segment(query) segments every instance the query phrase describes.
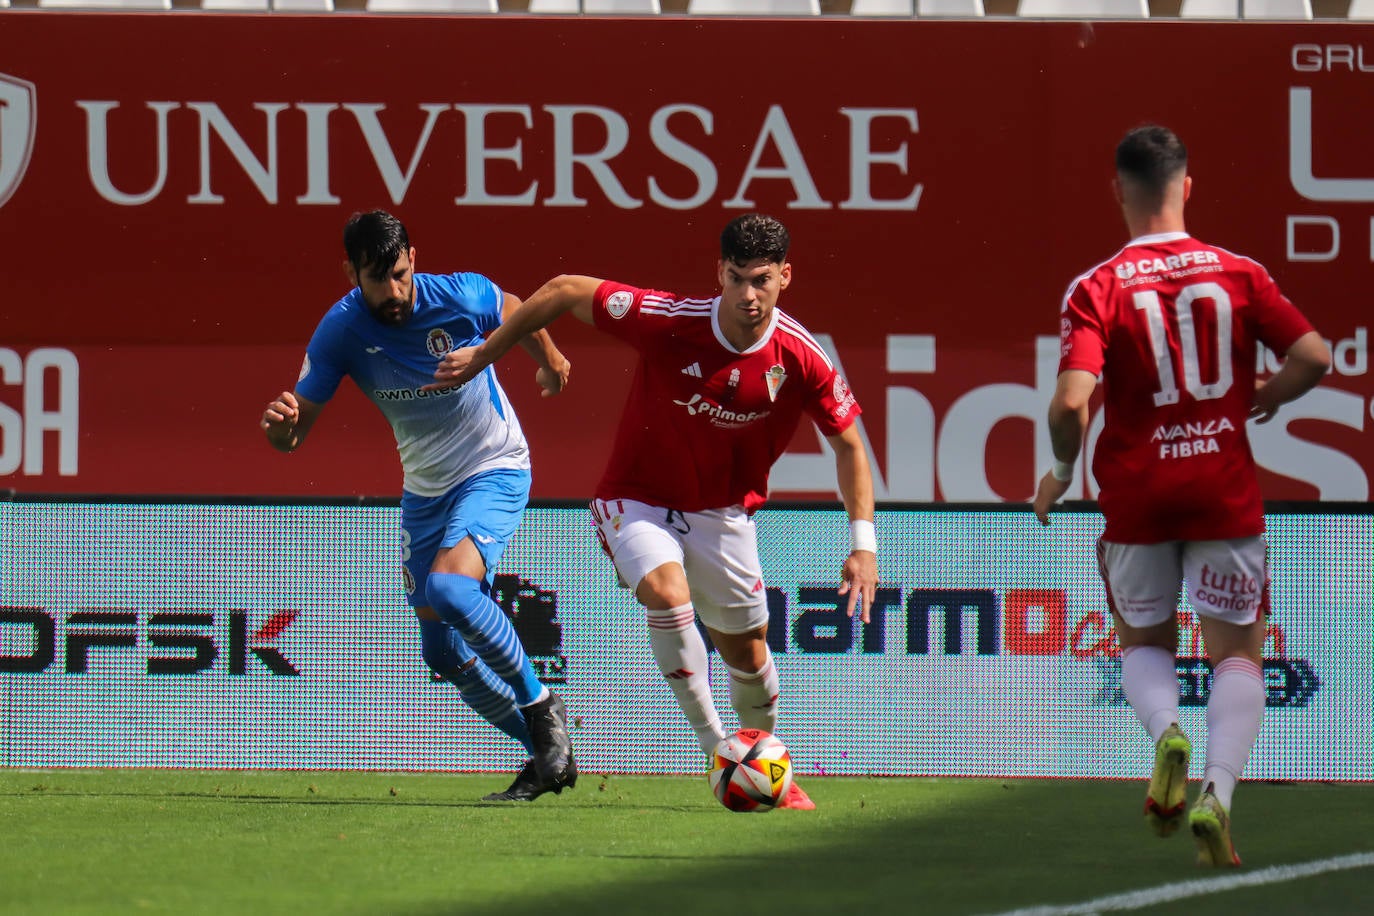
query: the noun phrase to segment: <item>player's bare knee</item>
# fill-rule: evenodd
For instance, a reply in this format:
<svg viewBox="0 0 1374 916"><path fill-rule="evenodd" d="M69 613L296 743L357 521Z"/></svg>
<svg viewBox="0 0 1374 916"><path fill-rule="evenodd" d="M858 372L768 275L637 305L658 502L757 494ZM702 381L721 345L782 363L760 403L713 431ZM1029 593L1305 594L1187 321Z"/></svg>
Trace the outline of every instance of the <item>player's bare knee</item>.
<svg viewBox="0 0 1374 916"><path fill-rule="evenodd" d="M635 587L636 600L648 610L666 610L691 603L690 590L682 567L672 563L665 563L646 574Z"/></svg>
<svg viewBox="0 0 1374 916"><path fill-rule="evenodd" d="M450 548L441 548L436 554L431 573L450 573L467 576L480 581L485 578L487 570L485 563L472 539L469 535Z"/></svg>
<svg viewBox="0 0 1374 916"><path fill-rule="evenodd" d="M750 631L745 633L727 634L708 628L708 632L716 648L726 665L736 670L749 673L757 673L763 670L768 663L770 652L762 632Z"/></svg>

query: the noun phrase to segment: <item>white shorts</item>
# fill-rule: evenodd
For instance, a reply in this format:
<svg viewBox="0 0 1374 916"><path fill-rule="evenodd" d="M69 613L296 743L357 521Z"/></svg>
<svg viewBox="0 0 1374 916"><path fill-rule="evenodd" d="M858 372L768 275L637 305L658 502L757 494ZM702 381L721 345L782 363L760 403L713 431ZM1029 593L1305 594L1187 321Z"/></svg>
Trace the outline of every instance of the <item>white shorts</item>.
<svg viewBox="0 0 1374 916"><path fill-rule="evenodd" d="M1161 624L1174 617L1182 587L1187 586L1187 603L1196 614L1242 626L1255 622L1259 614L1268 612L1267 547L1262 535L1228 540L1200 541L1173 541L1154 544L1122 544L1098 540L1098 563L1111 606L1129 626L1140 628Z"/></svg>
<svg viewBox="0 0 1374 916"><path fill-rule="evenodd" d="M611 557L622 583L633 591L647 573L668 562L684 567L694 608L707 627L726 634L744 633L768 624L765 588L757 548L755 526L751 517L739 506L695 512L681 512L626 499L592 501L591 509L603 548Z"/></svg>

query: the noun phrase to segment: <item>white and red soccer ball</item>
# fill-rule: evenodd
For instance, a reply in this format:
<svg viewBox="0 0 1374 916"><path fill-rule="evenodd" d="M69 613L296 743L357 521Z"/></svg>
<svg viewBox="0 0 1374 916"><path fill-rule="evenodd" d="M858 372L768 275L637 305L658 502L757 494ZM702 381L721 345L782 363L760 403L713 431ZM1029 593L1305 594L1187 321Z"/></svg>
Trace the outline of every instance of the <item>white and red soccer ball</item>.
<svg viewBox="0 0 1374 916"><path fill-rule="evenodd" d="M769 732L757 729L742 729L721 741L714 750L708 775L714 796L728 809L739 812L771 810L785 799L792 783L792 765L788 751L781 741Z"/></svg>

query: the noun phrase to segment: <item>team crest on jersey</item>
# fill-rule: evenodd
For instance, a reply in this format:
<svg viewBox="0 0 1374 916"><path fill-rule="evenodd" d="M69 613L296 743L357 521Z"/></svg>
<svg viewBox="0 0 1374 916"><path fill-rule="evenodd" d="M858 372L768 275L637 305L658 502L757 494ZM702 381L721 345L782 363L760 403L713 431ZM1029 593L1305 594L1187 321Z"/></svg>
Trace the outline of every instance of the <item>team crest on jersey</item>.
<svg viewBox="0 0 1374 916"><path fill-rule="evenodd" d="M303 380L309 373L311 369L311 365L308 353L304 358L297 381Z"/></svg>
<svg viewBox="0 0 1374 916"><path fill-rule="evenodd" d="M770 401L776 401L779 391L787 376L785 369L779 364L775 364L764 373L764 378L766 382Z"/></svg>
<svg viewBox="0 0 1374 916"><path fill-rule="evenodd" d="M412 595L416 587L416 582L410 570L403 565L402 568L402 576L405 591L407 595Z"/></svg>
<svg viewBox="0 0 1374 916"><path fill-rule="evenodd" d="M441 358L454 348L453 341L449 334L443 328L435 328L429 332L426 343L427 351L436 358Z"/></svg>
<svg viewBox="0 0 1374 916"><path fill-rule="evenodd" d="M1136 274L1136 267L1134 263L1127 261L1116 265L1115 272L1118 277L1123 280L1129 280Z"/></svg>
<svg viewBox="0 0 1374 916"><path fill-rule="evenodd" d="M608 314L615 319L621 319L627 314L633 302L633 294L627 291L621 290L613 293L605 299L604 306Z"/></svg>

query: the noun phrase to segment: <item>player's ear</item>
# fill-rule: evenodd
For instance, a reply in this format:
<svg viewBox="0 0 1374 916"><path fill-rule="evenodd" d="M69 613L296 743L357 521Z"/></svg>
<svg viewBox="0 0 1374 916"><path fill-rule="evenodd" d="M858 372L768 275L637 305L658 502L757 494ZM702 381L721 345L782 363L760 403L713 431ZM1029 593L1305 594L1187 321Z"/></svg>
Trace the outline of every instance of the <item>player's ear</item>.
<svg viewBox="0 0 1374 916"><path fill-rule="evenodd" d="M780 278L779 287L780 291L786 289L790 283L792 272L790 262L784 262L780 269Z"/></svg>
<svg viewBox="0 0 1374 916"><path fill-rule="evenodd" d="M1118 177L1114 177L1111 183L1113 195L1118 205L1124 205L1124 194L1121 179Z"/></svg>
<svg viewBox="0 0 1374 916"><path fill-rule="evenodd" d="M355 267L352 262L346 259L342 264L345 275L351 285L355 287L360 286L358 275Z"/></svg>
<svg viewBox="0 0 1374 916"><path fill-rule="evenodd" d="M1192 180L1191 176L1186 175L1183 179L1182 192L1183 190L1183 201L1185 202L1189 199L1191 192Z"/></svg>
<svg viewBox="0 0 1374 916"><path fill-rule="evenodd" d="M409 259L412 272L415 270L416 256L416 248L412 246L409 249Z"/></svg>

